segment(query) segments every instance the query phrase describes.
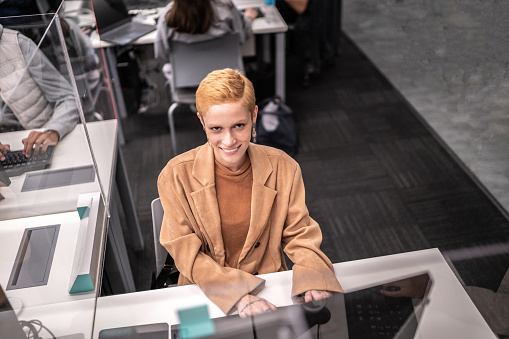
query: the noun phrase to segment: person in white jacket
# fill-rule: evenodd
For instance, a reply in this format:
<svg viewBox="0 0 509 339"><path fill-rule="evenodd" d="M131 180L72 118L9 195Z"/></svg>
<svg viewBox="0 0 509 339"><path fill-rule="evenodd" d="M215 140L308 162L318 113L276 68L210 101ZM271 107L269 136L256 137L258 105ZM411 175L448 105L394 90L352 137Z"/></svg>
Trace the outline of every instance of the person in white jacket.
<svg viewBox="0 0 509 339"><path fill-rule="evenodd" d="M7 126L16 126L26 129L44 129L31 131L28 137L22 140L24 154L28 157L34 152L45 152L49 145L54 145L76 126L79 120L78 110L75 96L69 83L55 68L33 41L16 31L5 28L0 24L0 124ZM0 160L4 160L4 156L10 149L10 145L4 145L0 143Z"/></svg>

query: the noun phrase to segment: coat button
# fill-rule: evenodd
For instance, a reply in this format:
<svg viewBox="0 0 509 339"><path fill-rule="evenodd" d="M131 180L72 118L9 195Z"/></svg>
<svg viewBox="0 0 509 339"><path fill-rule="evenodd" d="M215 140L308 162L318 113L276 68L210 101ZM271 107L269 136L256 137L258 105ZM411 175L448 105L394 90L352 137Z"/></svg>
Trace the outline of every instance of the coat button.
<svg viewBox="0 0 509 339"><path fill-rule="evenodd" d="M254 246L256 248L260 246L260 242L256 242Z"/></svg>

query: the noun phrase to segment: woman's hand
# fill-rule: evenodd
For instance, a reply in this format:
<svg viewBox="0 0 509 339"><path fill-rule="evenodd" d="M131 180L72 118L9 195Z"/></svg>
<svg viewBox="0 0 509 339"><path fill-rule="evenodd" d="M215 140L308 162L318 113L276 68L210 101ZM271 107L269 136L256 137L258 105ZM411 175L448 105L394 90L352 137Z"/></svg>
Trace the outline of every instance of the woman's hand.
<svg viewBox="0 0 509 339"><path fill-rule="evenodd" d="M314 300L320 300L328 298L332 296L332 293L328 291L324 290L310 290L306 292L305 293L304 298L304 302L310 302Z"/></svg>
<svg viewBox="0 0 509 339"><path fill-rule="evenodd" d="M237 303L237 309L241 318L246 318L246 317L264 313L267 312L274 311L277 309L275 305L262 298L248 294L240 299Z"/></svg>

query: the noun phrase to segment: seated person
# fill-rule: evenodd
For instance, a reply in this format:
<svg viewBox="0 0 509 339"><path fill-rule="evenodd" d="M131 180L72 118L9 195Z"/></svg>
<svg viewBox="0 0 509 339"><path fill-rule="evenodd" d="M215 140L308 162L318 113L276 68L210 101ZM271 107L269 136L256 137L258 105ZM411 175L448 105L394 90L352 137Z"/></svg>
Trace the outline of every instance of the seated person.
<svg viewBox="0 0 509 339"><path fill-rule="evenodd" d="M241 44L252 35L251 23L257 15L256 9L248 8L243 15L230 0L175 0L170 2L163 13L159 18L157 24L156 38L154 44L154 49L155 57L161 60L165 63L169 62L169 39L186 42L203 41L210 40L221 36L229 32L239 32Z"/></svg>
<svg viewBox="0 0 509 339"><path fill-rule="evenodd" d="M301 171L298 163L281 150L256 144L250 142L258 110L252 83L240 71L229 69L212 71L201 83L196 92L197 115L209 141L205 144L171 159L158 177L159 196L165 212L160 235L160 242L172 256L180 273L178 285L197 284L209 299L217 305L226 315L237 310L241 318L277 309L272 303L255 295L264 287L264 280L256 275L287 270L283 250L294 264L292 294L293 300L303 299L307 302L331 296L331 292L342 292L331 262L320 249L322 237L320 227L309 215L305 202L305 191Z"/></svg>
<svg viewBox="0 0 509 339"><path fill-rule="evenodd" d="M54 67L33 41L16 31L4 28L0 24L0 124L4 125L19 126L25 129L40 129L44 127L44 131L31 131L27 138L22 139L24 156L30 157L33 149L36 153L40 151L45 152L49 145L54 145L76 126L79 120L78 110L74 94L69 83ZM4 154L10 150L10 146L0 144L0 160L5 160ZM20 76L24 77L19 81Z"/></svg>

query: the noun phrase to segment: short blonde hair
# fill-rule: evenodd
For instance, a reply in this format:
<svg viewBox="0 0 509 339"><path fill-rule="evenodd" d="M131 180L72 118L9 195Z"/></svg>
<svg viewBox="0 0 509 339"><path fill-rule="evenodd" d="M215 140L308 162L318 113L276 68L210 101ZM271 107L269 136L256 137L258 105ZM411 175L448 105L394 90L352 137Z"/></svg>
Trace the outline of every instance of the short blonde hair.
<svg viewBox="0 0 509 339"><path fill-rule="evenodd" d="M252 113L255 109L256 103L254 88L251 82L241 71L228 68L220 70L212 71L202 80L196 92L196 106L199 114L203 116L207 113L211 106L229 103L235 103L240 101L242 106Z"/></svg>

